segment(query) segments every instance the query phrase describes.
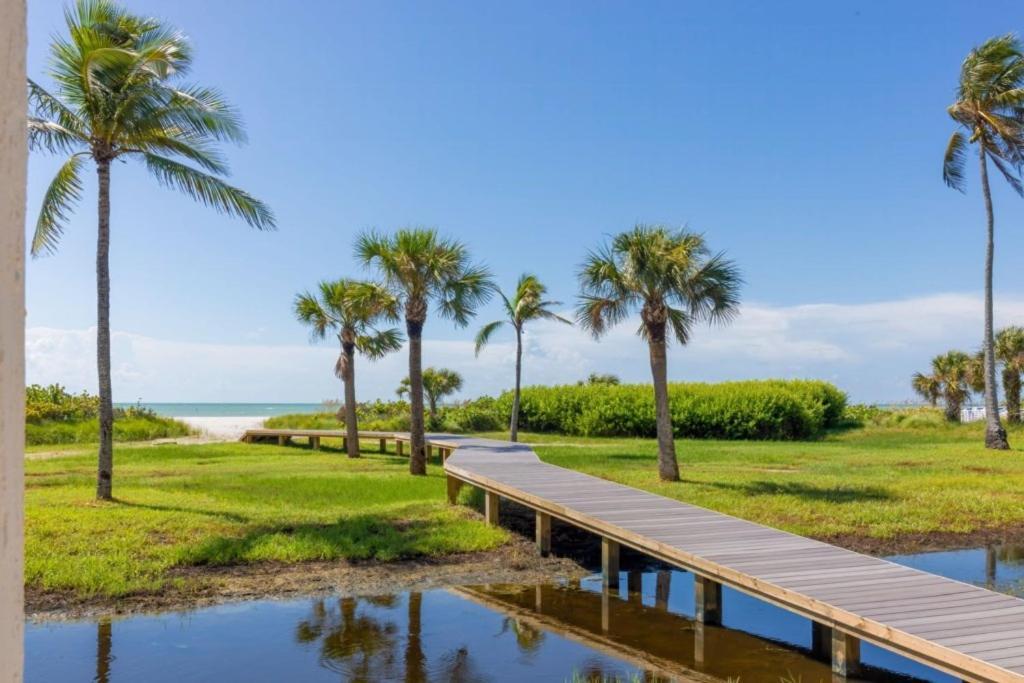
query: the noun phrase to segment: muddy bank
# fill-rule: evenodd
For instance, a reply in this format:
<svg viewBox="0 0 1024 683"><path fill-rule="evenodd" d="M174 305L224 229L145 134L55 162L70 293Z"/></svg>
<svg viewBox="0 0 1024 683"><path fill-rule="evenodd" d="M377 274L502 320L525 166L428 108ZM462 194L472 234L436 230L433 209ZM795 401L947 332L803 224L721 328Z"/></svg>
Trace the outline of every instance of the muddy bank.
<svg viewBox="0 0 1024 683"><path fill-rule="evenodd" d="M323 595L378 595L403 590L424 590L449 586L494 583L537 583L582 577L590 573L571 559L559 557L539 558L532 543L516 537L509 544L490 552L452 555L447 557L388 562L359 562L334 561L291 564L271 563L223 567L180 567L169 573L170 585L160 592L111 598L103 597L81 598L69 593L42 591L26 587L26 615L33 620L60 620L172 610L186 610L225 602Z"/></svg>

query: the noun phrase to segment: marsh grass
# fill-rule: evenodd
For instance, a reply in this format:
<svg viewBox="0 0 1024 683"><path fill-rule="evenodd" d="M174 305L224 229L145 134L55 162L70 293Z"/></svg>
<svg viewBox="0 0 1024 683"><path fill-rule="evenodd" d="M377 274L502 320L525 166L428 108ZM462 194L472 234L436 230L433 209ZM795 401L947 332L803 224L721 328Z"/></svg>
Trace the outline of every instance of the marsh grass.
<svg viewBox="0 0 1024 683"><path fill-rule="evenodd" d="M407 459L368 453L355 461L330 448L317 452L302 447L232 444L182 445L119 448L116 499L108 504L94 500L95 454L26 461L26 583L46 591L70 591L80 597L95 595L113 596L159 590L169 585L174 567L239 564L264 561L297 562L312 560L387 560L491 549L503 543L507 534L475 520L468 508L446 506L441 468L432 465L427 477L409 477Z"/></svg>

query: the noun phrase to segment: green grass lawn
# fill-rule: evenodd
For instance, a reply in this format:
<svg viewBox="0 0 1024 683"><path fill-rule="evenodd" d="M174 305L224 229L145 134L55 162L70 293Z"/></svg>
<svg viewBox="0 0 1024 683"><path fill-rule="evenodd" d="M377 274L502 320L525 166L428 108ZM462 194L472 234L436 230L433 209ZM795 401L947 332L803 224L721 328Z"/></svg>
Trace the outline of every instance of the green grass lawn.
<svg viewBox="0 0 1024 683"><path fill-rule="evenodd" d="M227 444L118 447L115 454L115 503L95 502L95 453L26 461L26 582L42 590L69 590L80 596L99 595L114 596L165 588L169 568L182 565L231 564L269 560L288 562L342 558L383 560L489 549L504 543L506 533L475 520L467 509L446 506L441 468L433 465L427 478L409 476L407 459L370 453L357 461L327 450L314 452L302 447Z"/></svg>
<svg viewBox="0 0 1024 683"><path fill-rule="evenodd" d="M667 484L657 480L655 441L635 439L593 439L527 434L521 440L538 444L537 453L547 462L574 469L796 533L824 538L845 535L890 539L909 534L941 532L964 533L1024 524L1024 429L1011 430L1012 451L1000 452L983 449L981 425L911 429L872 427L831 435L819 441L801 442L676 441L683 482Z"/></svg>
<svg viewBox="0 0 1024 683"><path fill-rule="evenodd" d="M464 507L446 507L443 476L436 462L427 477L410 477L405 459L368 452L363 459L351 460L335 450L314 452L301 446L227 444L120 446L116 452L114 503L94 501L95 455L92 449L27 460L27 582L36 589L114 596L165 588L172 567L273 561L292 562L342 558L383 560L495 548L508 538L504 531L487 527ZM819 537L853 536L886 539L938 532L961 533L1024 526L1024 429L1011 432L1014 452L991 452L981 447L981 426L916 428L868 427L808 442L677 441L683 482L664 485L657 480L655 441L642 439L594 439L526 434L544 460L794 532Z"/></svg>

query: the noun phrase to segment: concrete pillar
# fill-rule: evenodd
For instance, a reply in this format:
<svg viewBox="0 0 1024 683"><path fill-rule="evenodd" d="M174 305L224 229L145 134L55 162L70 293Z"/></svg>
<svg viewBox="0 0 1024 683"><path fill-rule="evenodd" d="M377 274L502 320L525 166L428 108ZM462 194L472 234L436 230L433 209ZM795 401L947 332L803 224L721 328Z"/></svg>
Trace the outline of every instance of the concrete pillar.
<svg viewBox="0 0 1024 683"><path fill-rule="evenodd" d="M832 628L832 671L835 676L844 677L857 675L860 671L860 639Z"/></svg>
<svg viewBox="0 0 1024 683"><path fill-rule="evenodd" d="M619 585L619 562L620 548L619 543L608 538L602 538L601 545L602 574L604 587L612 589L617 589Z"/></svg>
<svg viewBox="0 0 1024 683"><path fill-rule="evenodd" d="M546 557L550 554L551 546L551 519L549 515L540 511L536 511L535 516L535 531L536 543L538 554L542 557Z"/></svg>
<svg viewBox="0 0 1024 683"><path fill-rule="evenodd" d="M710 579L695 575L695 620L700 623L716 625L721 624L721 584Z"/></svg>
<svg viewBox="0 0 1024 683"><path fill-rule="evenodd" d="M27 147L26 120L26 19L25 0L0 0L0 683L18 683L23 677L23 614L24 442L24 330L25 312L24 289L24 251Z"/></svg>
<svg viewBox="0 0 1024 683"><path fill-rule="evenodd" d="M490 491L485 491L485 515L486 523L493 526L497 526L499 522L499 498L498 494Z"/></svg>

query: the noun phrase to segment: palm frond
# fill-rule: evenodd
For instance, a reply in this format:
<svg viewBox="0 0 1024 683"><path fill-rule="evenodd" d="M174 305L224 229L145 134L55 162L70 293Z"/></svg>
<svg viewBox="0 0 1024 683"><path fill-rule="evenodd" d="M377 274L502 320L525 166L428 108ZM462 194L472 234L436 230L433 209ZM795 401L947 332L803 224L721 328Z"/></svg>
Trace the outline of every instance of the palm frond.
<svg viewBox="0 0 1024 683"><path fill-rule="evenodd" d="M486 324L479 330L475 338L474 343L475 354L477 357L485 346L486 346L493 334L505 324L505 320L497 320Z"/></svg>
<svg viewBox="0 0 1024 683"><path fill-rule="evenodd" d="M944 155L943 168L943 179L946 185L961 192L965 192L964 181L964 167L966 143L963 135L959 132L954 132L950 138Z"/></svg>
<svg viewBox="0 0 1024 683"><path fill-rule="evenodd" d="M142 153L147 167L163 185L178 189L203 204L230 215L240 217L255 229L266 230L275 229L275 219L269 207L246 192L230 185L215 177L165 157L149 153Z"/></svg>
<svg viewBox="0 0 1024 683"><path fill-rule="evenodd" d="M362 354L374 361L400 349L404 341L404 337L398 328L388 328L369 335L362 335L357 338L356 347Z"/></svg>
<svg viewBox="0 0 1024 683"><path fill-rule="evenodd" d="M81 154L73 154L58 170L45 193L37 221L31 245L31 255L37 256L45 252L53 253L56 249L63 232L71 210L76 202L81 199L82 187L80 173L84 158Z"/></svg>
<svg viewBox="0 0 1024 683"><path fill-rule="evenodd" d="M28 141L29 149L33 151L46 151L52 153L71 153L81 150L88 141L80 135L62 126L58 123L35 117L28 117Z"/></svg>

